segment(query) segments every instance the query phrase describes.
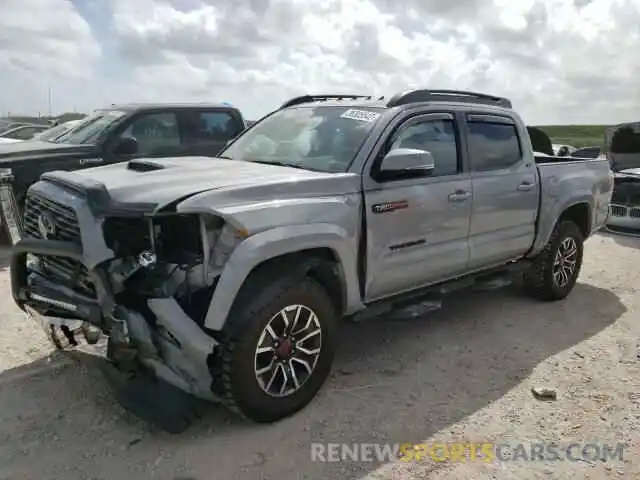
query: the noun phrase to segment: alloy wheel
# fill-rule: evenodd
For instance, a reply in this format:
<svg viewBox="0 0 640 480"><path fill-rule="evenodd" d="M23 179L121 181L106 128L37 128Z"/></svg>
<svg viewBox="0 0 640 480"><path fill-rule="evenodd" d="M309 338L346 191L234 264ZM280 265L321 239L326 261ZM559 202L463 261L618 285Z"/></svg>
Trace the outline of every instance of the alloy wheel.
<svg viewBox="0 0 640 480"><path fill-rule="evenodd" d="M303 305L289 305L282 309L271 318L261 333L256 347L254 365L254 372L259 385L264 392L273 397L284 397L292 395L300 389L313 373L320 355L322 346L322 332L319 319L313 310Z"/></svg>
<svg viewBox="0 0 640 480"><path fill-rule="evenodd" d="M556 252L552 272L555 285L559 288L563 288L567 286L575 273L577 262L578 248L575 239L571 237L563 239Z"/></svg>

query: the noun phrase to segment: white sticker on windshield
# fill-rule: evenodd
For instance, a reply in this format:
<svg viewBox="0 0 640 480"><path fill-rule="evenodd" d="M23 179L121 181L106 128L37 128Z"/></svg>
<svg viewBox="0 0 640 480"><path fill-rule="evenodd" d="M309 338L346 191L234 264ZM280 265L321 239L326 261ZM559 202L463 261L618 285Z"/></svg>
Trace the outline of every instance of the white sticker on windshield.
<svg viewBox="0 0 640 480"><path fill-rule="evenodd" d="M372 123L380 117L380 114L376 112L366 111L353 109L349 109L342 114L340 118L347 118L367 122Z"/></svg>

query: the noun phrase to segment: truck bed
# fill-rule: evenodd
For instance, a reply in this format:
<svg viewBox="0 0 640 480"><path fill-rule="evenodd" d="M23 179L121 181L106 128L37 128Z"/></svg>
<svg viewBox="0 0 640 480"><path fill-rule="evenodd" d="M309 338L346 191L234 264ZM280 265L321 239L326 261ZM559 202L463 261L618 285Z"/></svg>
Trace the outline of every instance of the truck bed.
<svg viewBox="0 0 640 480"><path fill-rule="evenodd" d="M536 242L546 239L554 227L556 221L564 210L576 203L586 202L591 206L590 218L591 233L603 227L608 215L609 200L613 186L613 176L607 159L577 159L573 157L550 157L536 156L536 160L540 187L539 224ZM541 246L535 244L534 249Z"/></svg>
<svg viewBox="0 0 640 480"><path fill-rule="evenodd" d="M547 155L539 153L535 153L534 157L537 164L557 163L568 162L580 162L578 163L593 161L597 161L600 159L586 159L578 157L568 156L555 156Z"/></svg>

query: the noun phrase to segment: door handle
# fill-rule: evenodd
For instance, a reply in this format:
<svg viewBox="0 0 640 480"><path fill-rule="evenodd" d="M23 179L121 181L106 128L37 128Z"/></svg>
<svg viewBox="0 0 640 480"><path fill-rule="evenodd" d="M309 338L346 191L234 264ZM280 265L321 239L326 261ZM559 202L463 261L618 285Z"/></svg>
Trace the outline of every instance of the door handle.
<svg viewBox="0 0 640 480"><path fill-rule="evenodd" d="M535 184L527 182L523 182L518 186L518 190L521 191L528 191L532 190L535 186Z"/></svg>
<svg viewBox="0 0 640 480"><path fill-rule="evenodd" d="M470 192L465 191L461 190L458 190L448 196L449 201L453 202L457 202L464 201L470 196Z"/></svg>

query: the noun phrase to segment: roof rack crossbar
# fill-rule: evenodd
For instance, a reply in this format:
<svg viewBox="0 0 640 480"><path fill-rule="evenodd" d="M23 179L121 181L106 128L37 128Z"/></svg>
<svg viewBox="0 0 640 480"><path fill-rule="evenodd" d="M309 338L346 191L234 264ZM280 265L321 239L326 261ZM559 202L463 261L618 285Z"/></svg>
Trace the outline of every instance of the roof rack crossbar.
<svg viewBox="0 0 640 480"><path fill-rule="evenodd" d="M481 104L493 105L505 108L512 108L512 104L510 100L502 97L469 91L453 90L436 90L419 89L415 90L410 90L402 92L392 97L387 103L387 107L393 107L413 103L435 101L461 102Z"/></svg>
<svg viewBox="0 0 640 480"><path fill-rule="evenodd" d="M337 100L344 100L373 99L373 96L369 95L338 94L324 94L312 95L308 94L305 95L294 97L282 104L281 109L287 108L292 106L320 101Z"/></svg>

